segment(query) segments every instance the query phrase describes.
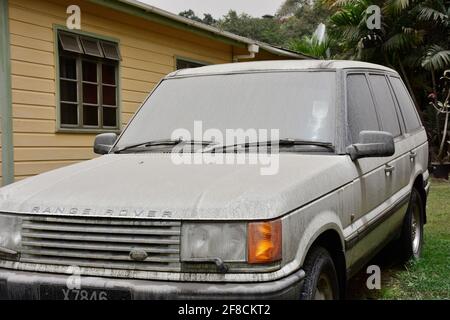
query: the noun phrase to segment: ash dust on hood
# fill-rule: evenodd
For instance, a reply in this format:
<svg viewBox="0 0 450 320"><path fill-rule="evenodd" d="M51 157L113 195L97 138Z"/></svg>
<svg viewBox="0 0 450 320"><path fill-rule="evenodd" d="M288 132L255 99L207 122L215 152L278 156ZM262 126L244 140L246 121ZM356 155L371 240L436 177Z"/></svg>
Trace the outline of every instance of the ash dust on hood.
<svg viewBox="0 0 450 320"><path fill-rule="evenodd" d="M170 154L147 153L145 154L111 154L55 170L23 180L0 189L0 211L12 213L85 216L153 218L161 219L236 220L272 219L301 206L352 180L345 167L352 165L347 156L302 154L296 153L280 153L279 172L274 175L260 175L260 165L244 164L227 164L177 165L172 162Z"/></svg>

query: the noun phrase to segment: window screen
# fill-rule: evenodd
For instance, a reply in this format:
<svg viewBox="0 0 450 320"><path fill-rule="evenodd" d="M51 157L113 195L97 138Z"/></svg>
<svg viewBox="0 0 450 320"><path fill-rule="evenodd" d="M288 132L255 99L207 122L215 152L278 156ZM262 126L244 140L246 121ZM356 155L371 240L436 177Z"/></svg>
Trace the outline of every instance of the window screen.
<svg viewBox="0 0 450 320"><path fill-rule="evenodd" d="M391 83L394 89L395 94L406 124L406 128L408 132L413 131L417 129L421 126L415 107L409 94L404 85L400 79L396 77L390 77Z"/></svg>
<svg viewBox="0 0 450 320"><path fill-rule="evenodd" d="M390 132L394 137L399 136L401 132L395 105L388 83L384 75L370 75L369 77L372 87L375 99L377 106L377 110L380 117L382 129L385 131Z"/></svg>
<svg viewBox="0 0 450 320"><path fill-rule="evenodd" d="M81 38L81 41L85 54L90 55L97 57L102 57L104 56L98 40L86 38L82 37L84 38Z"/></svg>
<svg viewBox="0 0 450 320"><path fill-rule="evenodd" d="M350 139L352 143L357 143L359 140L359 133L364 130L379 130L379 127L374 105L366 78L364 74L351 74L347 76L347 115Z"/></svg>
<svg viewBox="0 0 450 320"><path fill-rule="evenodd" d="M60 34L59 32L59 39L62 49L66 51L78 53L83 53L79 39L77 35L74 35L66 33L61 32Z"/></svg>
<svg viewBox="0 0 450 320"><path fill-rule="evenodd" d="M108 42L102 41L101 44L105 58L113 60L120 60L120 54L118 49L117 44Z"/></svg>

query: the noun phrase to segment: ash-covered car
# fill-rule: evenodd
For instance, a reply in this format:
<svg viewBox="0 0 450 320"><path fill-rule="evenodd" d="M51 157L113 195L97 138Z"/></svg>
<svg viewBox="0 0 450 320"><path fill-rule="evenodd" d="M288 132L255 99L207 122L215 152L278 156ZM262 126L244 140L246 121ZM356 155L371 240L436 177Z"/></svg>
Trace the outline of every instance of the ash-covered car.
<svg viewBox="0 0 450 320"><path fill-rule="evenodd" d="M163 78L118 138L113 132L97 136L94 149L101 157L32 177L0 189L0 297L16 299L74 298L75 290L85 290L89 296L110 299L260 298L323 299L343 299L347 279L353 275L390 241L397 241L399 253L406 259L420 256L426 219L425 206L429 185L427 136L409 94L397 72L386 67L360 62L338 61L276 61L218 65L177 71ZM172 133L179 129L192 130L199 120L204 128L224 132L228 129L278 129L279 139L248 139L240 143L228 144L206 139L175 139ZM271 155L275 144L279 163L271 174L261 174L264 163L190 163L174 161L174 149L178 155L249 155L263 147Z"/></svg>

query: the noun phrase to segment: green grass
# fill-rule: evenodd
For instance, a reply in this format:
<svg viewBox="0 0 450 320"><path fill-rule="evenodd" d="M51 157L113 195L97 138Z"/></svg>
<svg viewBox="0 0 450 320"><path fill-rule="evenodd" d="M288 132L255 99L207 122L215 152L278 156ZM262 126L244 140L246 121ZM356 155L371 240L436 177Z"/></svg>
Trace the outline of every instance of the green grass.
<svg viewBox="0 0 450 320"><path fill-rule="evenodd" d="M422 258L417 261L413 261L404 266L391 267L386 273L388 276L383 279L383 287L379 293L378 298L385 299L450 299L450 183L441 181L433 180L427 204L427 214L428 220L425 226L425 239Z"/></svg>

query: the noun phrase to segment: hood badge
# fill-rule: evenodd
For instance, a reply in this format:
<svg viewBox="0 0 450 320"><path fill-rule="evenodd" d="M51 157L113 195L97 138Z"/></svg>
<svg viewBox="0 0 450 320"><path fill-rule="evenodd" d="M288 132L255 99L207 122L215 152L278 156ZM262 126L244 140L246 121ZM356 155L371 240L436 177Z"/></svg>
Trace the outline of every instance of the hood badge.
<svg viewBox="0 0 450 320"><path fill-rule="evenodd" d="M49 207L33 206L30 213L33 214L51 214L62 215L85 216L115 217L149 218L172 218L172 211L166 210L156 210L141 208L130 208L124 209L116 208L96 209L88 207Z"/></svg>
<svg viewBox="0 0 450 320"><path fill-rule="evenodd" d="M140 249L134 249L130 251L129 255L132 260L139 261L144 261L148 256L148 255L144 250Z"/></svg>

